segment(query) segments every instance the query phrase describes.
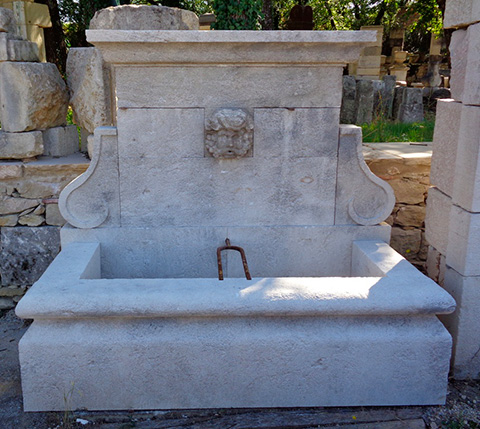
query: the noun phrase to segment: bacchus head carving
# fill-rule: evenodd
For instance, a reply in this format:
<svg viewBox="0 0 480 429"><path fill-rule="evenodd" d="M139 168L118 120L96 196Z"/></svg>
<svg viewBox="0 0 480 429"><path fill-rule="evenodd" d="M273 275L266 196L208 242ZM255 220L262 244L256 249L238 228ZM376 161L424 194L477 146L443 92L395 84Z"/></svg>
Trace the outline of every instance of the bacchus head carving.
<svg viewBox="0 0 480 429"><path fill-rule="evenodd" d="M218 109L207 122L206 127L206 149L216 158L237 158L245 156L253 144L253 120L243 109Z"/></svg>

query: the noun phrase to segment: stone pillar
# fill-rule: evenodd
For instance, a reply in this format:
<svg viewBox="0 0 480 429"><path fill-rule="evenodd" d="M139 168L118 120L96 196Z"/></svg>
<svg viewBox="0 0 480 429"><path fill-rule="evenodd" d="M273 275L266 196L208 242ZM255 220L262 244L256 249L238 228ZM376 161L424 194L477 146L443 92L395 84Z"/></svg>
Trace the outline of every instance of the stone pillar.
<svg viewBox="0 0 480 429"><path fill-rule="evenodd" d="M452 99L438 101L432 162L431 181L434 187L430 189L427 204L426 233L430 244L427 267L429 275L453 295L457 302L457 310L452 314L442 319L454 338L454 345L452 365L454 378L480 378L480 314L478 310L480 303L480 125L480 27L480 3L476 0L447 0L444 26L457 30L453 33L450 48L452 60Z"/></svg>
<svg viewBox="0 0 480 429"><path fill-rule="evenodd" d="M381 57L383 34L383 26L379 25L375 26L365 26L361 27L361 30L377 31L377 40L374 46L370 46L362 50L362 53L356 65L355 72L354 74L360 79L365 79L378 80L380 77Z"/></svg>

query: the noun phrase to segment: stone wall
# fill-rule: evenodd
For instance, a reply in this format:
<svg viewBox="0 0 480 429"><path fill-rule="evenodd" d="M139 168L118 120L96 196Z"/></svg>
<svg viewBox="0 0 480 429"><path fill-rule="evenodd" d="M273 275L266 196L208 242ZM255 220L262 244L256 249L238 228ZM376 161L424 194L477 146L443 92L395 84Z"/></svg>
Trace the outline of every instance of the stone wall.
<svg viewBox="0 0 480 429"><path fill-rule="evenodd" d="M38 160L26 163L19 161L0 161L0 255L0 310L12 308L30 285L38 279L59 251L60 245L59 231L64 222L58 210L57 199L61 190L72 180L86 170L88 162L82 154L78 153L67 157L59 158L44 157Z"/></svg>
<svg viewBox="0 0 480 429"><path fill-rule="evenodd" d="M386 220L392 227L391 246L419 269L423 271L427 258L428 244L425 237L425 229L426 199L429 186L429 181L431 157L431 144L401 143L372 143L364 145L364 154L367 164L374 173L392 186L396 199L396 204L391 216Z"/></svg>

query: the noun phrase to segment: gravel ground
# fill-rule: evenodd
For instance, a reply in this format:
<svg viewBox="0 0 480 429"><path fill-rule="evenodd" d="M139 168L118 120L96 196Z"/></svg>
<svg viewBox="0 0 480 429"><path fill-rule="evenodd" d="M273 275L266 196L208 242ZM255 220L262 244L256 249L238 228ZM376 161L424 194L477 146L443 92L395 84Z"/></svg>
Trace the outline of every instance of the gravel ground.
<svg viewBox="0 0 480 429"><path fill-rule="evenodd" d="M237 429L254 428L327 428L342 427L360 429L397 429L480 428L480 381L450 381L446 406L424 407L369 407L274 409L249 409L179 410L144 412L71 412L67 410L63 413L24 413L22 409L22 400L17 346L20 339L29 324L17 318L12 310L1 314L0 322L0 429L96 428L107 429L118 429L137 428L141 429L172 428L203 428L216 429L233 428Z"/></svg>

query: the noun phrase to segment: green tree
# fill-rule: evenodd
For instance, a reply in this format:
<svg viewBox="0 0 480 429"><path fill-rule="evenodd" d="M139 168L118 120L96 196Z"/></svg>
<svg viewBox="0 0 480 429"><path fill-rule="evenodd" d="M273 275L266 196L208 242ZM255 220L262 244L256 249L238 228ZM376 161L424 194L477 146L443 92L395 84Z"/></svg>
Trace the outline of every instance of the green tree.
<svg viewBox="0 0 480 429"><path fill-rule="evenodd" d="M213 28L217 30L256 30L260 29L260 21L262 17L262 10L263 4L261 0L212 0L211 5L216 17L216 21L213 25Z"/></svg>

